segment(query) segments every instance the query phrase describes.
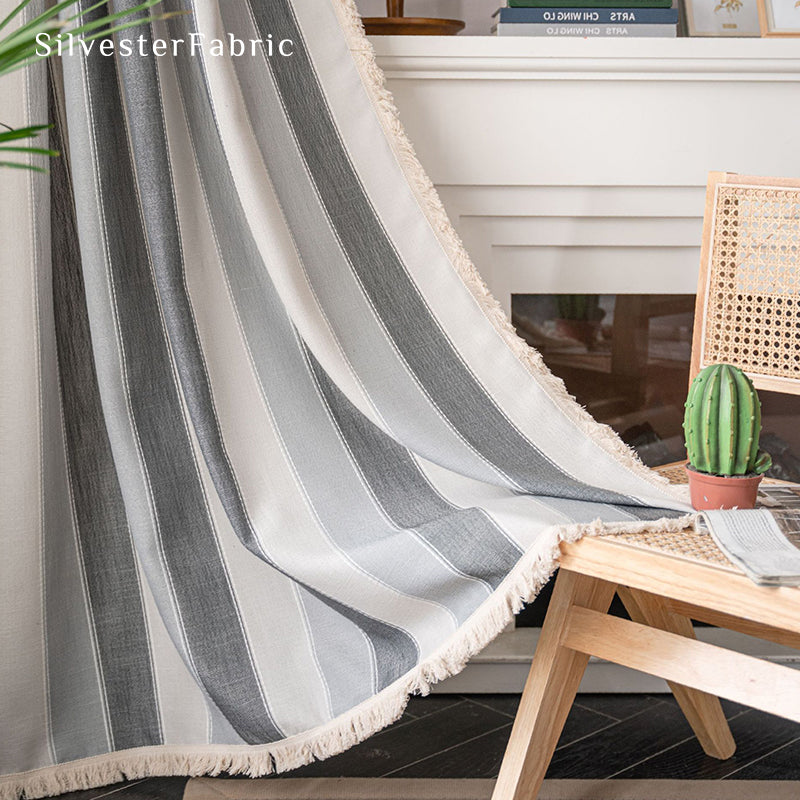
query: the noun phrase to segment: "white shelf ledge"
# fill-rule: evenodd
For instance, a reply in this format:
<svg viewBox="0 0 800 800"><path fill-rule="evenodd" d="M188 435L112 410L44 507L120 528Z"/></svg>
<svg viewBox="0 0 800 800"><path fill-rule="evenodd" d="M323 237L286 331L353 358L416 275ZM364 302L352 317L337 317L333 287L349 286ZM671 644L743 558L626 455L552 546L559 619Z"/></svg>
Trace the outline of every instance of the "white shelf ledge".
<svg viewBox="0 0 800 800"><path fill-rule="evenodd" d="M694 38L659 39L594 38L596 39L472 36L441 37L387 36L371 38L381 66L390 78L394 80L456 78L472 80L495 80L501 75L503 80L538 80L577 73L585 80L595 76L600 79L658 80L661 75L666 79L694 81L715 80L800 81L800 39Z"/></svg>

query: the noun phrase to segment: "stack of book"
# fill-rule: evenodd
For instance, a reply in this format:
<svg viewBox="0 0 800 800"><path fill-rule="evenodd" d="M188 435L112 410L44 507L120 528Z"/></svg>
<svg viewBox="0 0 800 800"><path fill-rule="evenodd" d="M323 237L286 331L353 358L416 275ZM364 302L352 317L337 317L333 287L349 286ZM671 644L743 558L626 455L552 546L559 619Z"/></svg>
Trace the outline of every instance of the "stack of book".
<svg viewBox="0 0 800 800"><path fill-rule="evenodd" d="M493 15L497 20L491 31L499 36L636 37L676 37L678 24L678 9L671 7L672 0L508 0L508 7L500 8Z"/></svg>

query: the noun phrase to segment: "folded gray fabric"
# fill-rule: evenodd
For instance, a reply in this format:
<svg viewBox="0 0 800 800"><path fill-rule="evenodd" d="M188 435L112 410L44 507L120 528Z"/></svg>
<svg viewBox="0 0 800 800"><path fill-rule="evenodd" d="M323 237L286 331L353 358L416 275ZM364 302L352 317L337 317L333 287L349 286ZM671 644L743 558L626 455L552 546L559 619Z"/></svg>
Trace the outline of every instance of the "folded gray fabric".
<svg viewBox="0 0 800 800"><path fill-rule="evenodd" d="M352 4L345 0L189 0L190 13L117 34L115 54L64 55L63 120L58 118L51 142L70 155L53 161L50 176L3 173L3 290L0 294L0 524L3 534L0 637L0 798L31 797L153 774L271 773L339 752L399 717L408 696L457 671L502 629L554 571L559 540L614 529L675 529L689 510L681 493L643 467L609 429L593 422L517 336L473 268L402 131ZM46 80L40 65L2 82L2 108L33 123L47 118ZM123 38L143 46L126 55ZM185 7L179 0L164 0L168 11ZM230 49L254 41L240 57Z"/></svg>

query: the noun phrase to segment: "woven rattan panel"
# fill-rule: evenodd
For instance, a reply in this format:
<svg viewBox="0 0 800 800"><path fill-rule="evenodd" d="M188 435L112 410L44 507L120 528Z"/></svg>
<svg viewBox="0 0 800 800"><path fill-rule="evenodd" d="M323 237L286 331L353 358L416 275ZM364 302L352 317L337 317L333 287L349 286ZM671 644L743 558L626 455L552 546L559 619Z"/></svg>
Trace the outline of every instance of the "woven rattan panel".
<svg viewBox="0 0 800 800"><path fill-rule="evenodd" d="M725 362L738 366L748 372L781 378L800 379L800 189L743 186L719 184L717 192L703 348L703 364Z"/></svg>
<svg viewBox="0 0 800 800"><path fill-rule="evenodd" d="M657 469L658 473L669 480L670 483L675 484L688 484L688 476L687 476L684 462L679 464L660 467Z"/></svg>
<svg viewBox="0 0 800 800"><path fill-rule="evenodd" d="M652 531L612 534L608 537L618 541L622 541L637 547L647 549L690 560L736 569L719 549L710 534L706 530L696 531L690 527L678 532ZM684 484L688 482L684 462L667 465L657 468L657 472L674 484Z"/></svg>
<svg viewBox="0 0 800 800"><path fill-rule="evenodd" d="M610 537L617 541L623 541L641 548L653 550L694 561L709 563L724 567L735 568L718 548L710 534L704 531L695 531L690 528L680 532L646 532L614 534Z"/></svg>

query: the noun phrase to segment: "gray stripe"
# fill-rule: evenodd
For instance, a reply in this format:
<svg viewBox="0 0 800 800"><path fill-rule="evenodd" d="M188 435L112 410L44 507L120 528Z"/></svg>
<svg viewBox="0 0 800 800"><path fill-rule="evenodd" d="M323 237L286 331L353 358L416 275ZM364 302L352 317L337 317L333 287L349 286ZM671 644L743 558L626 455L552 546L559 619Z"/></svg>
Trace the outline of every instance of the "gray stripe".
<svg viewBox="0 0 800 800"><path fill-rule="evenodd" d="M196 435L205 434L206 444L215 457L206 462L210 469L224 470L227 463L218 430L189 302L182 288L184 270L163 112L158 72L152 59L123 58L119 64L132 146L147 156L138 160L136 173L142 212L167 328L173 332L172 347L184 383L195 387L199 402L190 406ZM196 677L205 696L211 720L212 743L240 744L244 741L232 725L236 715L228 719L217 704L207 661L229 657L226 652L197 657L198 647L207 649L202 624L187 628L183 624L186 616L172 587L175 582L174 569L164 562L163 531L147 526L142 531L148 538L140 542L140 554L162 617L185 663ZM210 550L197 556L203 560L218 563L220 581L207 590L221 590L226 598L231 595L225 575L226 569L215 539L197 542L198 548L208 545ZM240 521L244 513L233 481L217 483L227 493L226 513ZM137 38L141 33L148 42L152 37L150 26L131 28ZM225 671L232 678L246 667L244 663L229 664ZM188 586L182 602L194 603L188 592L207 593L198 586ZM117 11L135 5L138 0L119 0L114 4ZM223 606L229 606L232 600L224 599Z"/></svg>
<svg viewBox="0 0 800 800"><path fill-rule="evenodd" d="M69 466L80 549L105 693L112 748L120 749L161 743L162 739L150 655L148 636L135 559L120 489L103 416L92 353L83 282L78 259L72 258L54 270L54 306Z"/></svg>
<svg viewBox="0 0 800 800"><path fill-rule="evenodd" d="M252 743L279 740L282 735L271 718L250 655L236 605L218 549L215 532L209 516L170 361L170 353L159 324L160 314L132 179L133 166L124 127L118 123L124 118L114 60L99 56L87 58L88 82L92 100L92 128L97 151L96 167L104 213L106 244L116 303L116 310L124 354L131 409L151 485L153 502L162 535L161 540L193 660L199 676L210 696L245 741ZM139 171L159 163L156 135L140 145L136 160ZM144 122L143 108L137 108L133 118ZM149 91L149 103L158 103L158 96ZM165 218L158 219L159 228L167 231ZM209 620L214 621L214 634L208 634ZM159 255L167 260L172 254L165 249ZM154 133L137 129L140 136ZM154 265L167 270L175 265ZM152 198L158 207L159 193ZM130 76L133 84L140 76Z"/></svg>
<svg viewBox="0 0 800 800"><path fill-rule="evenodd" d="M80 567L67 472L68 467L61 416L61 395L56 357L55 314L59 316L61 349L70 338L85 346L73 348L71 355L83 354L83 366L92 378L86 311L80 291L80 258L74 219L74 211L65 159L57 158L50 165L51 279L39 284L40 328L43 381L42 405L44 453L44 550L45 624L51 739L56 762L66 761L109 751L110 747L105 720L103 691L100 683ZM51 118L56 120L49 143L63 153L62 127L55 115L51 96ZM96 393L97 387L83 384L83 376L65 374L65 382ZM59 291L58 305L53 309L53 282Z"/></svg>
<svg viewBox="0 0 800 800"><path fill-rule="evenodd" d="M685 515L687 511L678 511L667 509L633 506L619 506L623 510L632 515L637 519L643 521L653 521L665 518L677 518Z"/></svg>
<svg viewBox="0 0 800 800"><path fill-rule="evenodd" d="M195 432L201 444L212 478L232 524L254 552L260 555L260 547L235 482L216 418L209 383L190 302L184 287L184 268L166 137L161 106L161 95L156 66L153 59L120 58L120 72L124 88L132 146L146 156L137 160L137 180L157 285L165 319ZM192 89L189 105L195 107L207 104L202 79ZM209 124L198 129L196 145L202 149L205 139L218 136L211 120L204 119ZM153 38L150 25L133 28L136 37L143 35L148 42ZM184 56L176 59L178 71L185 77L187 69L186 58L195 61L194 57ZM135 6L138 0L117 0L115 7L121 9ZM181 91L188 91L184 80Z"/></svg>
<svg viewBox="0 0 800 800"><path fill-rule="evenodd" d="M279 388L274 371L282 366L282 358L293 359L290 351L294 350L294 365L302 361L290 322L265 269L248 226L230 174L207 98L205 79L199 59L186 55L177 58L179 80L190 128L196 132L194 140L199 168L219 244L219 256L231 284L248 342L262 380L275 390ZM387 623L381 622L323 595L312 587L305 588L363 629L371 639L374 650L385 662L379 661L381 686L403 673L397 671L400 665L409 670L418 658L417 646L408 634ZM178 17L170 21L172 36L187 38L189 31L187 17ZM275 362L267 360L281 342L290 347ZM302 434L303 429L289 425L285 428L279 425L284 434ZM233 524L238 536L253 549L238 527ZM283 407L291 409L294 400L287 396ZM301 362L297 375L307 375L305 367ZM265 557L258 547L257 554ZM187 392L190 403L193 396Z"/></svg>
<svg viewBox="0 0 800 800"><path fill-rule="evenodd" d="M606 504L592 503L565 498L559 498L539 496L533 499L537 503L556 511L565 517L565 522L584 523L600 519L607 521L628 521L632 518L625 508Z"/></svg>
<svg viewBox="0 0 800 800"><path fill-rule="evenodd" d="M368 639L373 652L376 671L375 691L380 691L418 665L419 653L415 643L404 630L369 616L353 608L334 600L306 587L309 594L329 606L332 611L345 618L363 630ZM340 652L336 657L341 658Z"/></svg>
<svg viewBox="0 0 800 800"><path fill-rule="evenodd" d="M679 517L684 513L665 509L654 509L640 506L580 501L569 498L538 496L534 498L537 503L553 509L566 516L570 522L583 523L601 519L605 522L640 520L655 520L667 517Z"/></svg>
<svg viewBox="0 0 800 800"><path fill-rule="evenodd" d="M460 572L485 582L495 589L521 556L523 551L513 543L480 508L461 509L448 502L435 491L407 450L377 428L354 407L328 377L313 357L309 354L321 390L365 479L390 518L400 527L413 529ZM474 611L474 597L470 597L471 603L465 607Z"/></svg>
<svg viewBox="0 0 800 800"><path fill-rule="evenodd" d="M338 134L288 0L274 0L268 3L249 3L262 38L272 33L295 40L294 56L268 60L303 155L333 225L354 270L399 351L434 402L468 442L513 480L520 488L528 492L604 502L631 503L636 501L618 494L587 485L561 470L518 431L472 374L431 313L386 234L360 183Z"/></svg>
<svg viewBox="0 0 800 800"><path fill-rule="evenodd" d="M262 157L291 230L305 272L333 333L367 393L394 436L423 457L431 460L458 463L460 472L479 480L510 485L509 481L461 438L431 403L385 333L348 263L303 161L286 119L280 111L280 99L264 58L233 58L250 120ZM220 9L228 30L245 41L258 36L244 3L222 3Z"/></svg>
<svg viewBox="0 0 800 800"><path fill-rule="evenodd" d="M117 472L126 478L120 483L128 521L139 558L159 607L160 614L187 665L194 670L185 645L185 636L171 591L171 578L164 559L152 503L148 478L141 457L136 431L128 414L128 399L122 355L119 345L113 306L108 300L113 291L105 265L106 254L102 226L102 210L97 195L95 182L89 173L72 186L76 204L82 210L79 229L80 248L84 264L91 265L84 270L85 296L91 322L92 346L105 416L105 420ZM80 57L62 58L65 93L72 101L63 105L68 123L71 150L92 162L92 143L88 120L88 109ZM211 699L206 701L213 720L213 731L224 730L230 735L226 741L242 743ZM75 169L80 179L83 164L79 162Z"/></svg>
<svg viewBox="0 0 800 800"><path fill-rule="evenodd" d="M406 594L439 604L453 612L458 619L465 619L485 596L484 587L456 576L410 533L398 530L382 516L359 477L318 393L301 344L284 313L282 304L271 286L265 285L263 295L253 294L249 270L242 268L243 262L231 259L228 272L237 305L241 309L243 322L261 387L298 478L320 522L332 541L346 553L353 563L385 584ZM415 569L398 571L395 565L405 559L414 560ZM248 314L246 309L255 300L258 306L258 315ZM266 317L271 321L268 330L262 320Z"/></svg>
<svg viewBox="0 0 800 800"><path fill-rule="evenodd" d="M299 479L320 522L332 540L364 571L389 586L406 594L437 603L450 610L460 619L469 614L486 594L482 588L455 576L408 532L396 530L381 514L359 478L319 395L300 342L288 324L277 323L280 300L274 294L261 297L262 312L273 318L268 341L263 340L253 350L254 361L271 410ZM405 559L414 560L415 570L398 571L395 565ZM456 590L460 583L463 596ZM315 431L312 438L307 431Z"/></svg>
<svg viewBox="0 0 800 800"><path fill-rule="evenodd" d="M374 653L369 640L364 631L347 618L340 615L326 603L322 602L314 595L299 587L297 594L307 619L316 659L328 690L332 716L336 717L370 697L378 690L374 664Z"/></svg>

